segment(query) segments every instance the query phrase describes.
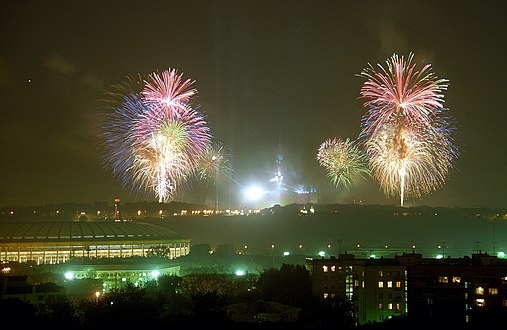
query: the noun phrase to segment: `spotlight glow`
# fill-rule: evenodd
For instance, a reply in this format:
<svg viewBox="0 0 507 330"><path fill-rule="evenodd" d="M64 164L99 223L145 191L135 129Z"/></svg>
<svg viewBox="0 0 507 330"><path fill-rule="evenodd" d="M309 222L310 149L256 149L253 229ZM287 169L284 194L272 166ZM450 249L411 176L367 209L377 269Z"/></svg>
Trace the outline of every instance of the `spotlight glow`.
<svg viewBox="0 0 507 330"><path fill-rule="evenodd" d="M252 201L258 201L265 193L265 192L261 187L257 186L250 186L250 187L246 189L244 193L247 200Z"/></svg>

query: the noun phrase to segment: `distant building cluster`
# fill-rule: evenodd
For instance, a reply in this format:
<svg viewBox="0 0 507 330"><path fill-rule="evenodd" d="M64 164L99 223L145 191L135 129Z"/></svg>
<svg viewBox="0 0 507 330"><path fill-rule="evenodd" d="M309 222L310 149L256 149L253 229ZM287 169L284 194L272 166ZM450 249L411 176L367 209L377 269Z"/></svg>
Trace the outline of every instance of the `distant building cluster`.
<svg viewBox="0 0 507 330"><path fill-rule="evenodd" d="M337 258L308 258L304 264L311 274L313 294L324 299L336 299L340 301L346 301L351 304L356 324L366 324L370 322L381 322L393 317L406 315L414 321L444 320L460 327L484 317L490 313L507 312L507 264L504 260L482 253L473 254L472 257L437 259L423 258L421 254L413 253L405 253L394 258L366 259L356 259L352 254L342 254Z"/></svg>

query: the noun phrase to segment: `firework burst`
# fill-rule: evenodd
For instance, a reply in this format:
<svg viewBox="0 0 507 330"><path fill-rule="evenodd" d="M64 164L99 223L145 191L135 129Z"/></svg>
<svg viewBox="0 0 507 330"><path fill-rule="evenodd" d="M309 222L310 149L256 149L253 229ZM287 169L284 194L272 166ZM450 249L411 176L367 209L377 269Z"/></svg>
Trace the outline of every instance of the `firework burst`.
<svg viewBox="0 0 507 330"><path fill-rule="evenodd" d="M431 65L427 64L420 71L416 70L416 65L413 61L413 53L406 59L395 54L386 63L387 69L378 63L379 71L370 65L359 74L367 79L360 91L361 97L367 100L363 105L369 110L362 119L363 135L373 134L382 125L396 122L404 126L419 126L423 124L431 126L435 115L443 108L444 102L443 91L447 90L449 80L443 79L438 79L431 70Z"/></svg>
<svg viewBox="0 0 507 330"><path fill-rule="evenodd" d="M336 187L341 186L349 189L352 184L356 183L359 178L365 179L366 177L370 176L370 172L366 165L366 156L354 142L349 139L343 140L335 138L329 138L323 142L320 146L316 157L320 165L326 169L327 175Z"/></svg>
<svg viewBox="0 0 507 330"><path fill-rule="evenodd" d="M450 142L445 135L440 134L431 128L426 134L421 134L421 129L412 129L408 127L398 127L390 125L385 125L376 132L371 138L366 141L365 146L368 153L368 164L374 178L378 180L386 195L392 196L399 195L402 205L404 200L408 198L417 198L443 187L453 159L453 153L447 152Z"/></svg>
<svg viewBox="0 0 507 330"><path fill-rule="evenodd" d="M160 202L165 202L172 198L182 183L186 182L193 172L200 156L207 148L211 138L211 134L203 115L190 105L190 98L197 93L191 86L193 82L189 80L183 80L182 75L173 70L166 70L160 74L152 73L147 78L136 82L131 81L115 88L115 92L109 94L116 102L112 102L112 112L106 115L102 128L105 146L107 150L104 160L106 165L112 169L114 175L120 178L124 185L131 182L136 189L144 189L155 193Z"/></svg>
<svg viewBox="0 0 507 330"><path fill-rule="evenodd" d="M196 167L196 174L198 179L210 182L212 181L216 183L219 173L227 173L229 170L229 156L224 146L219 141L214 143L210 143L207 147L199 156L197 160Z"/></svg>
<svg viewBox="0 0 507 330"><path fill-rule="evenodd" d="M413 53L406 59L395 54L386 62L387 68L377 65L381 69L377 71L371 65L359 75L368 79L360 90L361 98L368 99L364 104L368 109L361 122L362 129L360 137L365 146L369 167L386 195L399 195L402 207L405 198L413 198L428 194L442 187L458 153L451 136L453 131L444 101L443 91L447 89L449 82L445 79L438 79L431 70L431 65L427 64L420 70L416 70L416 64L412 63Z"/></svg>

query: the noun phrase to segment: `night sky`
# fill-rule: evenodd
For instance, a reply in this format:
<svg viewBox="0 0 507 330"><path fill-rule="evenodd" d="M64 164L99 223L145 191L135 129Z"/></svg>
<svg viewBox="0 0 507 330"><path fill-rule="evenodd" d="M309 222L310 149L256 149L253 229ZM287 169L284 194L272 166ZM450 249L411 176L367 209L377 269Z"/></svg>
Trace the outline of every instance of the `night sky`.
<svg viewBox="0 0 507 330"><path fill-rule="evenodd" d="M506 96L507 58L507 1L495 1L237 1L8 1L0 9L0 207L76 202L112 201L116 196L125 202L151 199L123 186L102 163L103 151L98 146L97 116L103 109L100 99L111 86L133 76L174 68L186 78L194 79L198 95L194 102L204 114L215 138L228 147L237 188L255 182L264 183L271 177L280 142L288 178L295 184L316 185L332 202L347 203L360 200L365 204L398 204L397 198L387 198L374 180L364 181L347 191L333 186L316 160L318 146L329 137L357 139L360 131L360 118L366 112L358 93L364 80L356 75L370 63L383 63L394 53L407 56L412 51L418 67L431 62L434 74L451 82L444 98L456 125L456 142L460 153L443 187L431 194L405 204L453 207L505 207L507 200ZM205 198L198 184L182 190L174 199L201 203Z"/></svg>

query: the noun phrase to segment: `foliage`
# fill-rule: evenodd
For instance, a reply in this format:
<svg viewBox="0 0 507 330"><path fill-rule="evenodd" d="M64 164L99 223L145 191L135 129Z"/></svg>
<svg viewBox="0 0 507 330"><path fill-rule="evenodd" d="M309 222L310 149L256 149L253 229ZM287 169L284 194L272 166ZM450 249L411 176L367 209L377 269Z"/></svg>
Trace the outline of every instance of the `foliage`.
<svg viewBox="0 0 507 330"><path fill-rule="evenodd" d="M267 270L260 275L257 284L257 288L261 296L264 300L269 300L276 301L281 303L298 307L304 307L312 304L313 298L311 287L311 280L309 272L304 266L300 265L282 264L279 270L274 268Z"/></svg>

